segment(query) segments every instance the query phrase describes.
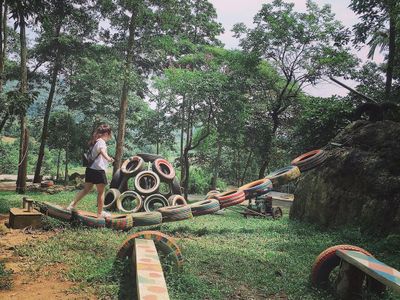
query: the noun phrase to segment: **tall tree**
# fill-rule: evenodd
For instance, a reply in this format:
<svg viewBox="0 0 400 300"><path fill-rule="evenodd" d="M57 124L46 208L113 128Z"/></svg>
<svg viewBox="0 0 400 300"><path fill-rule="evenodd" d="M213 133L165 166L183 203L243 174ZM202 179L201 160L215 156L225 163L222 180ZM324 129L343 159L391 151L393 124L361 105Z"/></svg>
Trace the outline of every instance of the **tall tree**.
<svg viewBox="0 0 400 300"><path fill-rule="evenodd" d="M75 54L81 54L85 38L90 38L97 27L97 22L92 13L93 7L78 0L47 0L44 6L44 9L40 11L39 19L42 29L38 39L38 43L35 50L36 58L39 64L50 63L49 71L50 89L46 104L43 121L43 125L38 156L34 178L34 182L40 182L41 178L41 170L48 133L48 126L51 108L56 91L57 81L58 75L62 70L67 59Z"/></svg>
<svg viewBox="0 0 400 300"><path fill-rule="evenodd" d="M113 4L103 0L103 10L110 19L111 25L116 32L109 41L125 56L125 65L123 73L125 77L122 88L120 106L117 142L114 171L120 166L122 160L126 126L126 115L130 90L144 98L146 77L150 74L159 72L183 52L187 52L194 48L192 42L201 43L216 43L216 37L222 30L221 26L215 20L216 16L215 9L208 1L201 0L178 0L160 1L152 0L130 1L117 1ZM139 80L136 88L132 89L128 82L132 74L136 74ZM107 32L105 36L112 36Z"/></svg>
<svg viewBox="0 0 400 300"><path fill-rule="evenodd" d="M385 98L387 100L391 100L391 93L393 74L395 68L399 63L395 61L396 51L396 39L398 39L400 19L400 3L396 0L351 0L350 8L357 14L360 15L361 22L355 25L354 24L355 40L354 38L355 43L368 43L371 47L371 55L379 44L388 50L386 69Z"/></svg>
<svg viewBox="0 0 400 300"><path fill-rule="evenodd" d="M279 75L283 77L283 81L275 85L273 93L268 92L265 100L269 102L270 109L266 113L265 117L270 118L272 123L272 136L276 135L283 114L295 103L298 96L304 86L317 83L324 76L330 74L343 74L355 65L355 60L346 46L349 40L349 31L335 19L330 7L326 5L320 8L313 1L307 1L307 11L303 13L295 12L293 3L289 4L279 0L275 0L270 4L264 4L254 19L255 28L249 29L243 24L236 24L234 28L237 37L244 36L241 40L241 46L246 50L257 54L261 58L266 60L279 71ZM266 157L260 168L259 177L263 177L268 164L268 153L270 149L266 148Z"/></svg>

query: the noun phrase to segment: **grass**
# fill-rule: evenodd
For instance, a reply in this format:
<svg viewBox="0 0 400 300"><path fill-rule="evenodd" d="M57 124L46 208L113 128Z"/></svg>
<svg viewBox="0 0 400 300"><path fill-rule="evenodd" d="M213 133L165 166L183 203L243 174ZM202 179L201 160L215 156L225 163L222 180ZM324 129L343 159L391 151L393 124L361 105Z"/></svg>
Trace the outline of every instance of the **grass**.
<svg viewBox="0 0 400 300"><path fill-rule="evenodd" d="M0 290L7 290L11 288L12 286L12 280L11 276L13 272L10 270L6 269L3 261L0 261Z"/></svg>
<svg viewBox="0 0 400 300"><path fill-rule="evenodd" d="M312 287L309 279L311 267L316 256L328 247L338 244L353 244L366 249L374 254L377 258L400 270L400 237L394 235L380 241L377 237L365 236L356 228L346 228L339 230L324 230L316 226L289 220L287 208L281 220L270 220L251 218L247 219L229 210L223 215L202 216L189 220L151 227L175 238L185 257L186 263L182 273L166 272L166 276L171 299L273 299L280 296L286 296L290 299L335 299L329 293ZM150 228L136 228L126 233L106 229L76 228L50 219L45 222L48 228L64 226L63 230L46 241L33 241L15 249L18 255L28 257L33 263L30 268L31 275L42 274L54 266L62 267L61 277L76 283L72 292L83 293L94 293L99 299L125 299L133 292L127 265L119 265L115 263L115 256L121 243L129 234ZM28 195L37 200L47 201L67 205L76 193L65 192L54 195L32 194ZM10 207L20 206L21 196L13 193L0 192L0 213L6 213ZM79 204L79 208L95 212L95 194L91 194ZM385 299L399 299L389 292L385 295Z"/></svg>

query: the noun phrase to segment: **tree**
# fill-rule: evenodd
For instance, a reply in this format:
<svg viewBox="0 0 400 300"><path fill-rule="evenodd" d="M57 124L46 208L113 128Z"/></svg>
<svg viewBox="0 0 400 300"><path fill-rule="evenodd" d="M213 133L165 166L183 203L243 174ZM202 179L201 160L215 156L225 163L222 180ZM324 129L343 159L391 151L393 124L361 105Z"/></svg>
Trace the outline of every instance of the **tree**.
<svg viewBox="0 0 400 300"><path fill-rule="evenodd" d="M94 7L77 0L47 0L42 11L40 11L39 18L42 30L39 36L35 51L35 55L39 65L44 65L46 62L50 64L49 70L50 84L50 88L45 110L43 121L43 125L37 162L35 171L34 182L40 182L41 178L40 174L48 132L48 125L50 113L56 89L58 75L63 68L68 57L72 55L81 53L85 39L90 37L97 28L97 22L92 13ZM51 15L51 18L47 17Z"/></svg>
<svg viewBox="0 0 400 300"><path fill-rule="evenodd" d="M399 26L400 3L396 0L351 0L350 8L357 14L360 15L361 22L355 25L354 26L355 37L354 42L357 43L368 43L371 48L370 54L372 56L377 46L381 45L383 49L387 49L388 51L386 69L385 98L390 101L391 97L391 93L393 74L397 62L395 61L396 49L396 42Z"/></svg>
<svg viewBox="0 0 400 300"><path fill-rule="evenodd" d="M329 6L325 5L321 9L313 1L307 1L307 12L301 13L293 11L294 4L289 4L280 0L276 0L271 4L264 4L261 10L254 18L255 28L250 30L242 24L236 24L234 28L237 37L243 36L240 43L244 50L255 53L261 58L267 60L278 72L283 79L272 88L267 86L269 91L266 95L265 101L269 102L269 109L264 116L271 119L272 127L272 136L276 135L283 115L296 101L301 90L308 84L316 84L325 75L342 75L349 71L357 62L349 52L349 48L345 45L349 42L349 31L342 26L339 22L335 20ZM268 159L265 159L260 169L259 177L263 177L268 164ZM268 156L269 149L266 149L266 156Z"/></svg>
<svg viewBox="0 0 400 300"><path fill-rule="evenodd" d="M106 32L104 36L109 37L108 42L113 44L125 58L124 77L121 95L118 126L117 145L115 159L114 172L121 164L126 127L126 116L129 94L131 89L128 80L135 73L140 79L134 92L143 98L146 89L145 80L149 74L157 73L172 62L182 53L186 53L194 48L192 43L212 43L216 41L216 37L222 30L220 24L215 22L216 14L211 4L206 1L193 0L177 1L173 0L167 1L143 0L130 2L122 1L110 2L104 1L102 8L105 16L109 16L111 25L117 32L111 36L110 32Z"/></svg>

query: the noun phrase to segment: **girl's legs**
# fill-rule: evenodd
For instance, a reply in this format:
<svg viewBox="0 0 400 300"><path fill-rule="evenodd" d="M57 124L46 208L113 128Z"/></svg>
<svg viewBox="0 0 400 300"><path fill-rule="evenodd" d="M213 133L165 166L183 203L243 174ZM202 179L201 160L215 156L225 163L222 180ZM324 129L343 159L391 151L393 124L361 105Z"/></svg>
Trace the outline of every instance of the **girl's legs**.
<svg viewBox="0 0 400 300"><path fill-rule="evenodd" d="M96 184L96 188L98 193L97 198L97 213L98 217L100 217L102 213L104 204L104 198L105 184L101 183L102 184Z"/></svg>
<svg viewBox="0 0 400 300"><path fill-rule="evenodd" d="M75 197L75 199L70 203L71 204L67 207L71 209L75 207L79 201L91 191L93 187L93 183L87 182L85 182L84 187L84 189L79 192Z"/></svg>

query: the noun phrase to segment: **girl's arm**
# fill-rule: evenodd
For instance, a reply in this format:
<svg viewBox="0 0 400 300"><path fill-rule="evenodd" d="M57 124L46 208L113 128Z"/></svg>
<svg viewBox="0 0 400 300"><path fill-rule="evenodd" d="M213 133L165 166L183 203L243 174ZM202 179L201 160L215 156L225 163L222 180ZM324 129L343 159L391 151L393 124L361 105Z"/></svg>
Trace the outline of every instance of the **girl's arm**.
<svg viewBox="0 0 400 300"><path fill-rule="evenodd" d="M106 149L107 148L100 148L100 152L101 154L107 161L112 162L115 160L107 154Z"/></svg>

